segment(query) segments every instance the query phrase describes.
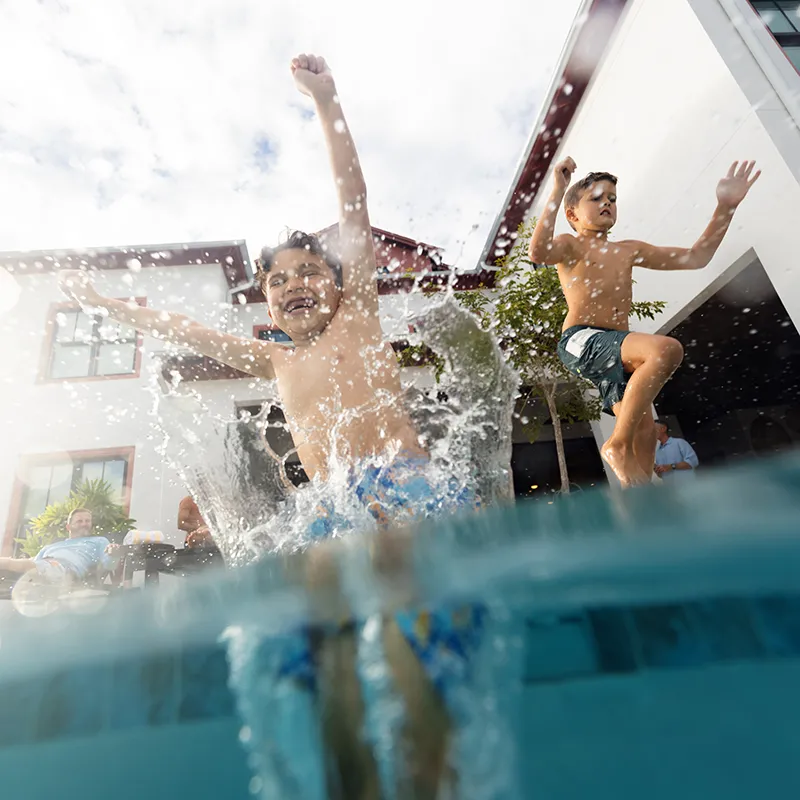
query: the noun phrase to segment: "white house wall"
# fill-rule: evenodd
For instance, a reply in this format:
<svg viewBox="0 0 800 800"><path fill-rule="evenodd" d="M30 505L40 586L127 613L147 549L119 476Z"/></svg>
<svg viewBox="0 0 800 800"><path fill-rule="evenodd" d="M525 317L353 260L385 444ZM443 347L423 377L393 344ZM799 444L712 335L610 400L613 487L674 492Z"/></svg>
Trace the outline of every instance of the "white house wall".
<svg viewBox="0 0 800 800"><path fill-rule="evenodd" d="M9 512L16 470L23 455L134 446L135 450L130 513L141 527L174 532L181 490L164 482L169 478L156 451L149 414L151 403L147 387L150 357L164 346L152 338L144 337L141 377L105 380L37 383L51 304L66 301L57 288L54 274L15 276L22 289L17 305L0 319L0 384L0 416L4 427L0 473L0 520L5 524ZM139 272L111 271L96 274L95 283L99 291L112 297L145 296L148 307L179 311L212 325L227 317L227 286L219 264L143 269Z"/></svg>
<svg viewBox="0 0 800 800"><path fill-rule="evenodd" d="M659 319L634 324L639 329L652 332L663 327L749 249L754 249L795 324L800 326L800 295L794 223L800 209L800 187L747 96L737 82L687 0L635 0L608 55L593 82L558 155L571 155L578 163L578 175L605 169L618 175L619 219L613 238L637 238L664 245L691 246L703 231L715 207L715 187L733 160L756 159L764 174L736 215L732 228L712 263L703 271L670 273L636 270L635 297L667 301L667 309ZM718 34L727 34L726 58L737 59L739 77L746 68L753 71L751 85L766 86L763 75L741 39L732 28ZM787 125L787 135L800 155L800 136ZM558 232L570 230L561 215ZM540 211L545 192L536 199Z"/></svg>

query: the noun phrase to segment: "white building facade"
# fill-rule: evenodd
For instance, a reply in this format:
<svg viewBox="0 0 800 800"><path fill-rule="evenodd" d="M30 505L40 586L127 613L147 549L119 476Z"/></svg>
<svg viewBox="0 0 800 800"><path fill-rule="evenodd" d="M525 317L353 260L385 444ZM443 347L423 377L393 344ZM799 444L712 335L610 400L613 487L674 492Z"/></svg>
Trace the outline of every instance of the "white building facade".
<svg viewBox="0 0 800 800"><path fill-rule="evenodd" d="M800 205L800 77L793 63L800 63L800 4L730 0L593 0L583 4L541 116L484 254L486 263L492 260L521 220L539 213L551 189L551 164L568 155L577 160L577 178L591 171L608 171L618 176L618 222L611 239L640 239L661 245L691 246L703 232L715 207L715 186L734 161L755 159L763 174L737 212L732 227L709 267L691 272L635 271L635 299L666 301L666 310L654 321L633 322L636 330L673 334L683 342L687 360L657 402L657 408L704 451L706 462L723 462L729 457L772 451L800 440L797 374L800 370L800 272L795 231ZM606 418L595 426L598 442L606 438L614 420ZM562 213L557 233L570 230Z"/></svg>

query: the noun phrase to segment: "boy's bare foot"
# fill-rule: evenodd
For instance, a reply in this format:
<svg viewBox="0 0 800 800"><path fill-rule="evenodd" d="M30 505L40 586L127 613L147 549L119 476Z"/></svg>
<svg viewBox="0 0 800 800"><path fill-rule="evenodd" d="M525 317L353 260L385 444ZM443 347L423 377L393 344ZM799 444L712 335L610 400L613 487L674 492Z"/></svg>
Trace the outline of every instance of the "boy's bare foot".
<svg viewBox="0 0 800 800"><path fill-rule="evenodd" d="M628 447L621 443L609 439L601 449L601 456L611 468L624 488L647 484L650 480L641 467L636 458L632 447Z"/></svg>

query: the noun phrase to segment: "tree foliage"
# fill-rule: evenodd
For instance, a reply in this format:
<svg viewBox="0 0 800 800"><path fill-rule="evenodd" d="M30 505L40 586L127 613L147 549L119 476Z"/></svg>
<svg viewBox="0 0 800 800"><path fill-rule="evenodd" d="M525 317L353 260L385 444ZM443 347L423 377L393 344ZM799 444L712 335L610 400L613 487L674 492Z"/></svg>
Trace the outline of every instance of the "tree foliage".
<svg viewBox="0 0 800 800"><path fill-rule="evenodd" d="M108 482L99 479L84 482L74 489L65 500L49 505L41 514L30 521L28 536L16 539L21 549L27 556L34 557L44 546L67 537L66 524L70 512L76 508L83 507L92 511L93 525L96 534L112 538L126 533L135 526L135 520L129 518L123 507L116 500L113 489Z"/></svg>

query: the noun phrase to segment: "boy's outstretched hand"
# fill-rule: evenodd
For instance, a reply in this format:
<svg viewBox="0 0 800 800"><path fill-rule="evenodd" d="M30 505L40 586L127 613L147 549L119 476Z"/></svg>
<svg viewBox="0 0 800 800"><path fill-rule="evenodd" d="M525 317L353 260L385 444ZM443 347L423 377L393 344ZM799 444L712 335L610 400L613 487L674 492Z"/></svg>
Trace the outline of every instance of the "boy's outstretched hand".
<svg viewBox="0 0 800 800"><path fill-rule="evenodd" d="M316 100L335 95L335 83L330 70L324 58L310 54L300 54L291 61L291 70L297 87L300 92Z"/></svg>
<svg viewBox="0 0 800 800"><path fill-rule="evenodd" d="M734 209L742 202L751 187L761 174L760 170L752 174L755 167L755 161L734 162L731 166L726 177L721 180L717 187L717 199L720 204Z"/></svg>
<svg viewBox="0 0 800 800"><path fill-rule="evenodd" d="M82 305L91 305L96 304L104 299L94 288L87 273L82 270L62 270L57 273L59 287L66 296Z"/></svg>

